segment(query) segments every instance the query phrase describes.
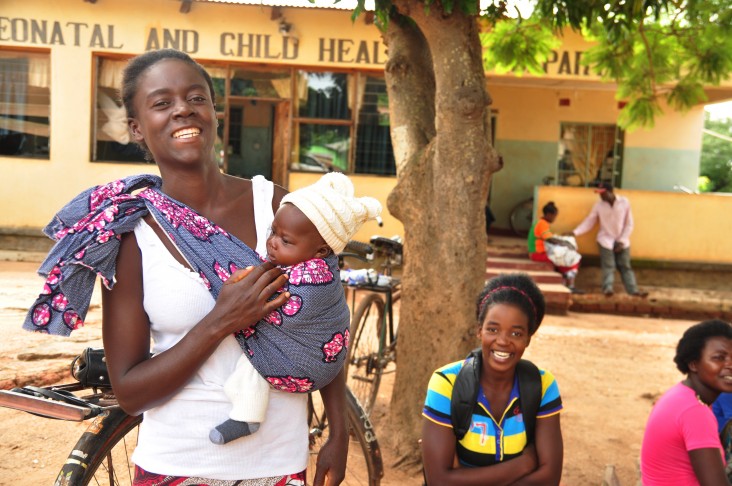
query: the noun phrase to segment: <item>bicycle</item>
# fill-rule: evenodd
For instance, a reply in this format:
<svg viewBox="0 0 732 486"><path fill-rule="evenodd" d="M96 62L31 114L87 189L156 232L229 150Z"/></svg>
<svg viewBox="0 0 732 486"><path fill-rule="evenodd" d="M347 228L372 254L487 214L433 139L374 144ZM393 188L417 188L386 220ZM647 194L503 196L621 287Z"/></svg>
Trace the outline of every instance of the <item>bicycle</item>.
<svg viewBox="0 0 732 486"><path fill-rule="evenodd" d="M45 418L76 421L91 420L91 424L78 440L58 474L54 484L58 486L85 486L90 484L110 486L131 484L134 477L134 465L131 461L131 455L136 445L138 432L143 416L128 416L119 406L111 388L100 388L86 387L76 382L68 384L45 387L28 386L11 390L0 390L0 406L30 413ZM346 389L347 415L351 444L349 448L346 478L342 484L350 486L379 486L383 473L383 466L379 444L368 417L351 391ZM310 394L308 398L308 414L310 455L307 471L308 484L312 484L315 473L315 462L321 446L327 441L329 431L326 414L319 399Z"/></svg>
<svg viewBox="0 0 732 486"><path fill-rule="evenodd" d="M357 252L366 253L366 261L372 261L376 258L383 258L381 275L386 277L383 282L377 281L346 285L351 291L351 307L353 311L351 327L351 342L346 363L347 384L361 403L367 414L374 419L373 412L383 375L395 371L396 356L397 336L394 311L394 306L401 298L401 281L393 275L394 268L402 264L403 246L400 242L387 238L376 236L371 238L370 244L361 243L349 244L348 249L357 248ZM360 300L356 307L356 295L367 292Z"/></svg>

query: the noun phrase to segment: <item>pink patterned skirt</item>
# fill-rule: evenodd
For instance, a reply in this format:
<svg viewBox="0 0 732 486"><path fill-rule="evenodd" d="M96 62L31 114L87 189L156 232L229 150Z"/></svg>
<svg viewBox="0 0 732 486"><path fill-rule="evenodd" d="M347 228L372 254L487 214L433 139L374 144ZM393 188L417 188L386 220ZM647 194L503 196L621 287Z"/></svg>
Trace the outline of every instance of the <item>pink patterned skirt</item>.
<svg viewBox="0 0 732 486"><path fill-rule="evenodd" d="M258 479L234 480L223 480L209 479L194 477L180 477L157 474L148 472L136 465L133 486L304 486L306 479L306 471L290 475Z"/></svg>

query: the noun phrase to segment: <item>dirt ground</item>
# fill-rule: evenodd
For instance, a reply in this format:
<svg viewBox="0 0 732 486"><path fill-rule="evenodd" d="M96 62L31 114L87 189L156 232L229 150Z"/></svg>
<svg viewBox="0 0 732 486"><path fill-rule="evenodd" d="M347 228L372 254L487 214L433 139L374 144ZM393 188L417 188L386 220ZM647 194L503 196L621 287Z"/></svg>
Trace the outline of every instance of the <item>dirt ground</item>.
<svg viewBox="0 0 732 486"><path fill-rule="evenodd" d="M614 465L622 485L635 485L637 480L637 461L645 422L653 401L661 393L682 378L672 363L675 344L692 321L670 320L572 313L567 316L547 316L527 351L527 358L556 374L564 405L561 417L565 448L562 485L600 485L607 465ZM0 359L0 388L8 388L17 382L49 380L63 375L72 357L88 346L100 346L98 293L86 327L69 338L54 338L27 333L19 329L25 310L40 288L41 280L34 275L37 263L0 262L0 332L2 336ZM42 419L25 413L0 408L0 485L51 485L58 470L86 425L82 424ZM384 450L386 473L382 484L386 486L420 485L420 476L394 470L392 456ZM389 393L388 382L382 394L385 398Z"/></svg>

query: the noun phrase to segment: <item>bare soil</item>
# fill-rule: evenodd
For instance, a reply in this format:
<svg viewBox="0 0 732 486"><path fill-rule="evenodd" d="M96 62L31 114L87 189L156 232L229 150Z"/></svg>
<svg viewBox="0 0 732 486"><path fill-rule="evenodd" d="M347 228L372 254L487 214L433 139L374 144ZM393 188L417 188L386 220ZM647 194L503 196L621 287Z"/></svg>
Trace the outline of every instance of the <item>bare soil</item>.
<svg viewBox="0 0 732 486"><path fill-rule="evenodd" d="M614 465L622 485L635 485L638 477L637 464L644 425L654 399L683 377L675 370L672 360L676 343L684 330L695 321L672 320L590 314L571 313L567 316L547 316L527 351L527 357L556 375L565 408L561 416L565 450L563 485L600 485L607 465ZM63 379L71 358L88 346L101 346L98 300L93 301L94 306L87 320L87 326L69 338L56 338L27 333L19 329L26 308L41 288L41 280L34 275L37 263L0 262L0 332L2 336L0 359L0 389L30 382L43 383ZM51 485L58 471L86 424L43 419L21 412L0 408L0 485ZM405 472L393 468L394 459L388 450L383 450L386 468L383 486L420 485L421 477L417 471ZM381 397L385 404L388 399L391 382L386 379ZM377 429L379 438L389 432Z"/></svg>

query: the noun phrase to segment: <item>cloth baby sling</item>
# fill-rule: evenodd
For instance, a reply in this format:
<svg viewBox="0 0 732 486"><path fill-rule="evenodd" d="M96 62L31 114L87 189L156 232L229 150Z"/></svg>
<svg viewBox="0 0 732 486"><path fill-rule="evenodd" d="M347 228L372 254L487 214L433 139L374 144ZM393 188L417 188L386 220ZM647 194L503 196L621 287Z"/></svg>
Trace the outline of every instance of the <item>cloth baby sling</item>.
<svg viewBox="0 0 732 486"><path fill-rule="evenodd" d="M238 269L263 263L257 253L245 244L187 206L160 192L162 180L155 175L137 175L86 190L61 209L43 231L57 241L38 271L46 280L41 294L29 310L22 328L28 330L66 336L84 324L97 274L107 289L113 288L121 235L133 230L140 218L148 214L152 215L216 299L225 281ZM338 374L344 363L349 337L349 312L339 277L337 256L331 255L325 259L313 260L290 268L290 281L286 289L292 294L288 302L251 328L235 333L235 337L255 368L274 388L289 392L303 393L322 388Z"/></svg>

